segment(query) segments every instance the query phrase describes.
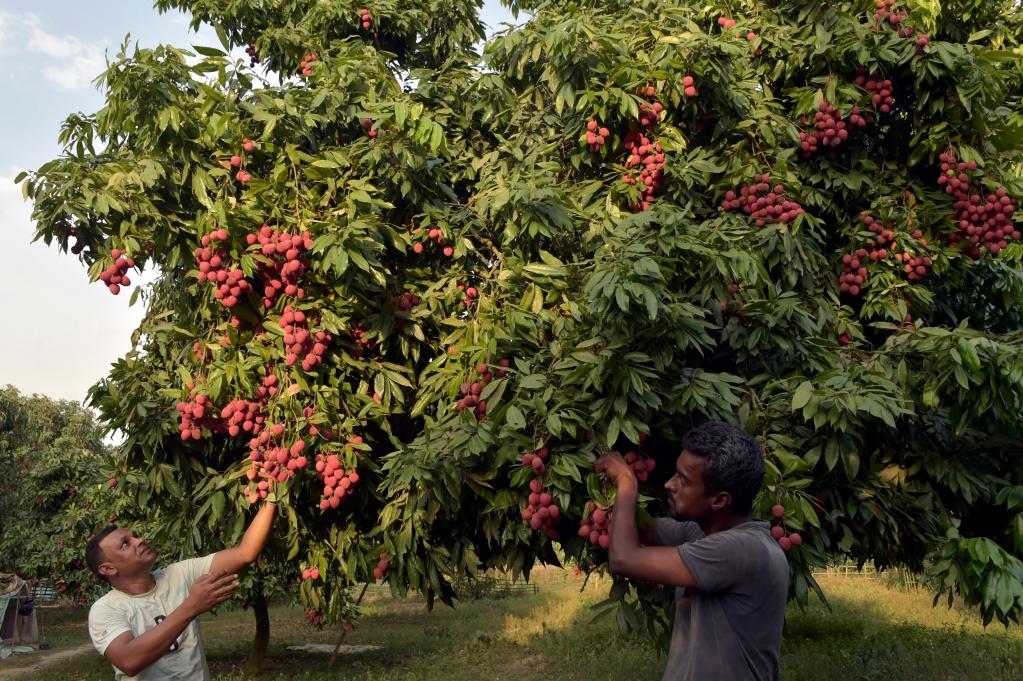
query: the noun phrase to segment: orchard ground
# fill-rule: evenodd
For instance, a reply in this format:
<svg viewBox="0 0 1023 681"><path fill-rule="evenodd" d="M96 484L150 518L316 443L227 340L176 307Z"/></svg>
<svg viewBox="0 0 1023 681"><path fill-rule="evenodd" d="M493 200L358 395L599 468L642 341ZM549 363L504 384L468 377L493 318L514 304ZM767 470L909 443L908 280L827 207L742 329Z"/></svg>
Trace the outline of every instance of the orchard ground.
<svg viewBox="0 0 1023 681"><path fill-rule="evenodd" d="M301 607L276 606L271 609L271 648L261 678L447 681L478 681L482 672L490 679L521 681L531 679L632 681L659 678L665 663L645 638L622 637L612 619L591 624L591 607L605 597L610 581L593 577L581 593L582 580L553 569L532 581L538 587L504 599L483 599L461 603L453 610L440 605L429 613L421 599L394 600L385 588L375 587L368 592L360 625L346 637L345 645L376 645L378 649L340 657L333 670L328 669L329 654L287 651L287 647L309 643L335 644L337 632L307 627ZM816 599L805 612L790 607L782 653L783 681L834 679L897 679L901 681L983 680L996 681L1015 679L1023 665L1023 627L981 626L977 613L958 608L932 607L930 592L913 586L894 586L888 578L857 575L821 575L820 581L830 600L831 612ZM253 629L252 614L239 610L204 619L203 630L214 680L240 680ZM15 670L39 662L40 655L15 655L0 664L0 679L31 678L40 681L108 681L112 676L109 664L92 651L75 658L19 675ZM43 611L46 637L58 652L87 642L86 607Z"/></svg>

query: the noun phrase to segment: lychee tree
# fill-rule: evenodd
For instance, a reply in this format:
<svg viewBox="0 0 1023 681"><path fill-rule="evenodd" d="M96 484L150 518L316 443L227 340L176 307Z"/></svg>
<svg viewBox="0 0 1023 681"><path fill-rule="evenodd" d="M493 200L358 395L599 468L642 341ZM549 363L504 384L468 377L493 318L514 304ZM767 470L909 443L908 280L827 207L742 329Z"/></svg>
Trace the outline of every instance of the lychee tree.
<svg viewBox="0 0 1023 681"><path fill-rule="evenodd" d="M119 454L126 490L144 500L190 553L239 536L253 503L272 493L283 503L281 557L303 574L301 597L316 616L333 622L351 613L346 587L375 579L449 600L452 579L493 566L527 573L536 561L602 566L610 489L591 472L598 451L619 447L649 485L643 504L654 515L683 430L707 419L729 419L766 445L768 475L756 514L772 520L793 567L792 597L806 601L813 566L837 559L929 570L942 593L978 606L985 620L1015 621L1023 605L1022 268L1016 205L1023 189L1019 8L1010 3L844 3L521 2L524 22L491 38L481 58L473 50L482 33L477 2L274 3L162 1L216 27L225 49L246 46L250 59L236 60L218 48L123 49L102 78L108 104L96 114L71 116L60 134L67 151L25 179L41 239L78 253L93 279L119 294L132 267L153 266L160 275L141 295L148 308L134 347L91 392L92 402L127 438ZM611 593L623 623L663 632L665 591L620 582Z"/></svg>

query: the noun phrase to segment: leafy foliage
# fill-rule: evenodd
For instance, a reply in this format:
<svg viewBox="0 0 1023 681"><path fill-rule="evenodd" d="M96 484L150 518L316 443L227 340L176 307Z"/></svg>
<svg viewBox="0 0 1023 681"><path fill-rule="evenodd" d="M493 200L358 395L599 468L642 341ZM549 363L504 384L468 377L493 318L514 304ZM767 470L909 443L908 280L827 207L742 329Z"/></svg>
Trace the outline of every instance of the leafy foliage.
<svg viewBox="0 0 1023 681"><path fill-rule="evenodd" d="M1020 484L1022 251L1014 208L1023 194L1020 11L1012 2L885 5L902 23L887 20L873 4L742 3L726 7L675 2L517 2L529 20L492 38L479 59L477 3L373 3L373 33L360 27L357 7L300 1L211 3L158 2L216 26L226 49L254 42L259 68L252 69L216 48L123 49L102 78L108 104L96 114L70 116L60 134L67 152L25 179L41 239L67 249L72 232L92 279L107 267L114 247L160 270L135 347L90 394L107 423L124 431L130 491L165 517L169 534L189 538L183 551L239 536L247 513L248 436L230 437L216 412L234 398L258 402L264 424L282 425L280 471L257 455L249 497L261 477L283 497L289 544L283 557L325 576L301 591L308 605L340 619L348 585L366 580L384 553L391 587L450 599L452 580L490 566L522 570L559 559L550 539L519 519L534 472L518 463L523 452L550 449L542 484L562 511L558 542L565 555L590 567L606 558L575 533L587 499L609 505L608 491L589 470L598 447L639 448L659 460L652 484L669 474L683 430L710 417L736 421L766 444L769 474L756 513L784 504L784 525L807 536L792 553L793 596L803 601L814 588L810 567L840 557L920 568L929 561L945 588L980 606L985 619L1016 620L1023 605L1018 490ZM276 256L255 240L263 225L307 241L301 290L260 301ZM212 238L256 290L228 308L215 297L194 257ZM842 118L856 106L867 123L821 153L800 153L800 135L825 109ZM663 594L622 584L614 590L623 623L663 632ZM331 338L318 366L298 369L286 305ZM333 509L312 466L318 453L361 479ZM175 406L202 393L216 409L182 441ZM952 217L970 208L973 193L1003 216L972 231ZM605 144L587 143L589 120L609 128ZM491 368L495 373L468 409L464 398ZM970 189L959 200L943 187L949 176ZM663 178L639 172L647 160L664 165Z"/></svg>
<svg viewBox="0 0 1023 681"><path fill-rule="evenodd" d="M25 396L10 385L0 391L0 463L4 472L0 482L0 571L13 572L26 579L51 581L63 596L85 602L93 596L96 584L84 564L84 548L90 534L110 521L111 497L104 472L109 464L110 448L102 441L103 427L97 423L93 413L76 402L52 400L39 395Z"/></svg>

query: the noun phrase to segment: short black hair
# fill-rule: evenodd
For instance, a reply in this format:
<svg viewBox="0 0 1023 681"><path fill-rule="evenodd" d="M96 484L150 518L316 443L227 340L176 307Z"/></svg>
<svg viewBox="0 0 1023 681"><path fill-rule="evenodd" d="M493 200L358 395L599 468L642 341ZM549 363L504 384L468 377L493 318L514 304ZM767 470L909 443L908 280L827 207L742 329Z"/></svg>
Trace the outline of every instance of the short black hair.
<svg viewBox="0 0 1023 681"><path fill-rule="evenodd" d="M710 421L690 430L682 438L682 448L705 460L703 476L707 494L726 492L731 495L733 511L741 515L750 514L754 499L762 486L764 475L764 452L757 440L737 427L723 422Z"/></svg>
<svg viewBox="0 0 1023 681"><path fill-rule="evenodd" d="M116 525L109 525L88 540L85 551L86 562L89 569L95 576L103 581L109 581L99 571L99 565L106 557L99 543L107 536L118 528Z"/></svg>

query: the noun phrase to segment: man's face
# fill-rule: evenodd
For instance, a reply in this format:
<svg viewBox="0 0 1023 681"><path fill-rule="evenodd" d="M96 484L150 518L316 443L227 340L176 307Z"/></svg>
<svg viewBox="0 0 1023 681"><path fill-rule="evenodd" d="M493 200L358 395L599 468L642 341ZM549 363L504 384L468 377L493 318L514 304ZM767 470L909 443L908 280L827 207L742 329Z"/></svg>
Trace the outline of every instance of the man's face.
<svg viewBox="0 0 1023 681"><path fill-rule="evenodd" d="M124 528L118 528L105 537L99 542L105 558L99 565L100 572L108 578L115 577L127 578L149 573L157 558L157 554L147 543L132 531Z"/></svg>
<svg viewBox="0 0 1023 681"><path fill-rule="evenodd" d="M684 449L676 461L675 475L665 485L670 515L677 520L686 520L700 523L714 514L721 500L719 494L707 494L703 475L705 463L704 459Z"/></svg>

